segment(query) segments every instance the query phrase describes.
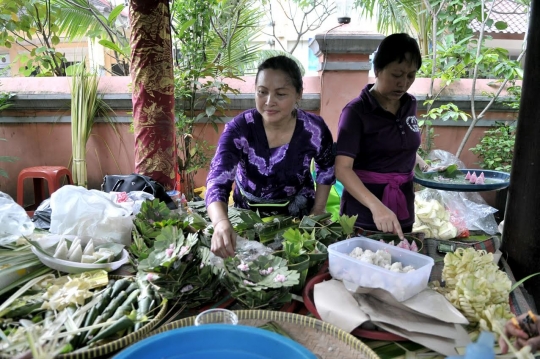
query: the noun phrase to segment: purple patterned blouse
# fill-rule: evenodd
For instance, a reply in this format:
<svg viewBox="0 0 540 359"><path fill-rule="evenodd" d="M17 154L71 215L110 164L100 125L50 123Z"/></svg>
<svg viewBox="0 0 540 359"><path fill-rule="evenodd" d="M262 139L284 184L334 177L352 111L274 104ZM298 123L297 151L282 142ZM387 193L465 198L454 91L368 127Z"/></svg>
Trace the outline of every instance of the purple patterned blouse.
<svg viewBox="0 0 540 359"><path fill-rule="evenodd" d="M261 114L255 109L250 109L235 117L231 122L227 123L218 143L215 155L211 163L206 183L207 189L205 200L207 206L216 201L227 203L233 182L236 184L233 195L235 207L258 210L268 214L280 213L296 216L301 216L309 213L314 203L315 191L310 169L311 159L315 160L316 182L320 184L331 185L335 182L334 169L335 158L332 135L321 117L299 110L296 125L290 143L274 148L269 148ZM265 211L265 207L251 206L254 204L274 204L269 211Z"/></svg>

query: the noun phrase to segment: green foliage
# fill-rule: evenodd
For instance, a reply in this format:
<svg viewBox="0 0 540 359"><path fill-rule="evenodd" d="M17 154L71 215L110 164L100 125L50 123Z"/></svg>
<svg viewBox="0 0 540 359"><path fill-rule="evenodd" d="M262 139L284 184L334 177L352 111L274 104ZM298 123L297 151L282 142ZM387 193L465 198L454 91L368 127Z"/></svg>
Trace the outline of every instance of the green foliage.
<svg viewBox="0 0 540 359"><path fill-rule="evenodd" d="M197 171L208 166L213 148L203 138L204 131L211 125L217 133L217 124L222 122L231 101L229 96L240 92L227 84L226 79L238 79L244 68L256 59L257 46L250 45L251 41L258 32L261 13L255 5L255 0L229 0L221 1L215 0L204 2L196 0L174 1L172 6L173 38L173 46L175 50L175 96L178 100L179 111L177 113L178 170L184 183L183 190L188 200L193 199L194 177ZM202 123L199 133L194 133L196 123Z"/></svg>
<svg viewBox="0 0 540 359"><path fill-rule="evenodd" d="M288 269L286 260L272 255L266 256L260 256L252 262L245 263L237 257L228 258L224 260L224 273L222 279L222 283L229 291L232 297L236 299L249 309L255 309L264 307L277 308L292 300L289 291L291 287L299 283L300 274L297 271Z"/></svg>
<svg viewBox="0 0 540 359"><path fill-rule="evenodd" d="M515 125L498 122L492 128L486 131L479 144L472 148L470 150L481 159L480 166L485 169L510 172L514 153L515 137Z"/></svg>
<svg viewBox="0 0 540 359"><path fill-rule="evenodd" d="M0 93L0 111L1 111L9 107L11 104L9 101L13 95L14 94L4 93ZM9 156L0 156L0 162L14 162L18 160L18 158L17 157ZM0 176L7 178L9 177L7 172L4 169L0 168ZM0 141L8 141L4 138L0 138Z"/></svg>
<svg viewBox="0 0 540 359"><path fill-rule="evenodd" d="M432 83L436 78L441 80L440 87L437 93L428 93L428 99L425 103L427 110L419 124L425 132L425 140L422 153L429 153L433 142L431 128L433 119L452 120L466 120L471 116L460 109L452 103L444 104L436 108L432 108L445 88L455 82L465 78L480 79L494 79L491 84L500 87L510 82L511 99L505 99L509 106L514 108L518 107L520 94L516 89L516 80L521 80L523 73L520 62L510 59L507 49L487 47L485 41L492 38L486 35L479 37L470 24L475 22L486 29L494 26L499 29L507 25L503 22L495 22L489 18L492 2L485 0L477 0L465 2L458 0L433 0L429 2L432 9L441 9L436 13L437 33L432 35L432 42L437 44L435 52L425 59L417 76L422 77L431 77ZM471 126L475 125L477 119L482 117L489 107L491 103L477 114L477 108L471 108L472 121ZM471 131L471 127L465 136L458 150L459 155ZM484 93L483 95L494 97L498 100L499 92L495 93Z"/></svg>
<svg viewBox="0 0 540 359"><path fill-rule="evenodd" d="M110 36L109 40L122 34L109 26L115 20L119 10L115 8L108 19L104 18L95 7L85 0L12 0L3 2L0 8L0 45L9 48L16 44L22 47L27 52L21 52L12 60L19 63L19 73L24 76L66 76L67 61L62 51L57 48L63 36L72 41L87 36L91 38ZM127 43L127 39L124 35L124 43Z"/></svg>
<svg viewBox="0 0 540 359"><path fill-rule="evenodd" d="M460 120L467 121L470 115L463 111L458 108L455 104L451 103L447 103L435 108L430 108L428 112L423 115L423 119L418 121L419 126L423 126L425 124L432 125L432 120L439 119L443 121L451 120L456 121ZM428 100L423 103L426 104L432 105L434 100Z"/></svg>
<svg viewBox="0 0 540 359"><path fill-rule="evenodd" d="M188 308L196 307L214 300L220 292L219 288L220 284L218 273L210 264L210 252L208 248L202 246L197 233L187 233L175 226L167 226L162 228L153 245L149 250L148 256L140 261L138 267L138 275L141 279L149 281L165 298L177 301Z"/></svg>

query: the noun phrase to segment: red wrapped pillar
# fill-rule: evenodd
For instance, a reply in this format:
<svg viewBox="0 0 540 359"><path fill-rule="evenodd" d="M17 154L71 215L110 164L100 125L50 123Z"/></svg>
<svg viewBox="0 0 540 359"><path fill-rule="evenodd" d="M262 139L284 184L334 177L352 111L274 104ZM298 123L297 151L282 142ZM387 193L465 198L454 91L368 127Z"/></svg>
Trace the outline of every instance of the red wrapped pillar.
<svg viewBox="0 0 540 359"><path fill-rule="evenodd" d="M131 50L131 66L133 114L135 141L135 171L140 174L146 175L161 183L169 190L174 190L177 164L175 146L174 105L174 87L171 34L169 0L130 0Z"/></svg>

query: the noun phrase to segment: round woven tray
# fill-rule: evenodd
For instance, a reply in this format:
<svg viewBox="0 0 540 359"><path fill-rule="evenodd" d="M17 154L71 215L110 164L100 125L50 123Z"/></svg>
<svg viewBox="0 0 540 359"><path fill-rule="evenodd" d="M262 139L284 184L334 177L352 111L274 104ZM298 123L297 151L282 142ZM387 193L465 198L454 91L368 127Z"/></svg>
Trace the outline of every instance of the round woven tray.
<svg viewBox="0 0 540 359"><path fill-rule="evenodd" d="M102 345L82 351L59 355L54 358L57 359L90 359L100 357L110 353L118 351L123 348L140 340L146 336L161 320L165 316L167 309L167 302L163 300L160 310L156 316L140 329L128 335L106 344Z"/></svg>
<svg viewBox="0 0 540 359"><path fill-rule="evenodd" d="M303 345L319 357L331 359L337 358L344 359L381 359L370 348L358 339L346 332L330 324L317 319L293 313L259 310L240 310L235 312L238 317L240 325L244 325L256 327L260 326L270 321L278 323L294 340ZM194 325L195 316L186 318L172 322L151 332L150 335L154 335L160 333L170 330Z"/></svg>

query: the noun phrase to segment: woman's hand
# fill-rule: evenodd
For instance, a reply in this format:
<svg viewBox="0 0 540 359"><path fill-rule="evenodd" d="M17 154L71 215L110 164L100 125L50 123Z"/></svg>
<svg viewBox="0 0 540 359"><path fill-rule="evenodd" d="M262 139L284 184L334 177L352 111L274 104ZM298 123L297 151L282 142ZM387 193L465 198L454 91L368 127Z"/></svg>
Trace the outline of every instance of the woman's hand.
<svg viewBox="0 0 540 359"><path fill-rule="evenodd" d="M400 239L405 239L398 219L394 212L385 206L381 202L371 209L373 217L374 222L378 230L384 232L397 234Z"/></svg>
<svg viewBox="0 0 540 359"><path fill-rule="evenodd" d="M234 231L230 222L228 218L224 218L215 222L214 224L214 230L211 241L211 251L216 255L223 258L231 257L235 255L236 241L236 237L237 235Z"/></svg>
<svg viewBox="0 0 540 359"><path fill-rule="evenodd" d="M531 352L534 353L540 348L540 335L538 334L540 331L540 318L536 317L537 318L536 322L529 324L530 330L536 335L530 336L522 329L517 327L511 320L506 323L504 327L504 334L508 339L515 338L515 345L518 350L526 346L531 346ZM502 336L499 339L499 343L502 353L505 354L507 353L509 348L507 343ZM529 314L525 313L517 317L518 322L522 323L524 318ZM520 324L523 325L528 325L526 324Z"/></svg>
<svg viewBox="0 0 540 359"><path fill-rule="evenodd" d="M326 209L325 206L314 206L311 211L310 214L311 215L318 215L326 213Z"/></svg>

